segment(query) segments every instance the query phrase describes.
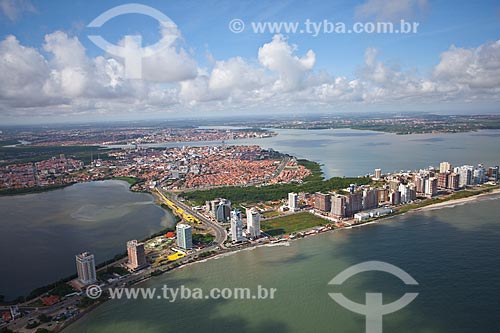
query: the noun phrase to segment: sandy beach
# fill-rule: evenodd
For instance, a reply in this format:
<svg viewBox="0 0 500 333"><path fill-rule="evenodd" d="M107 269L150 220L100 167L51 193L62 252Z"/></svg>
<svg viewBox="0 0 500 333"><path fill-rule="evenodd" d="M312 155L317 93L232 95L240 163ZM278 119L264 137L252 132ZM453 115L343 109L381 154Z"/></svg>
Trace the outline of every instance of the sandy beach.
<svg viewBox="0 0 500 333"><path fill-rule="evenodd" d="M413 210L410 210L413 212L429 210L441 208L469 202L475 201L481 198L491 196L498 194L500 194L500 188L496 189L495 189L490 192L483 193L469 197L452 200L442 202L423 207L417 208Z"/></svg>

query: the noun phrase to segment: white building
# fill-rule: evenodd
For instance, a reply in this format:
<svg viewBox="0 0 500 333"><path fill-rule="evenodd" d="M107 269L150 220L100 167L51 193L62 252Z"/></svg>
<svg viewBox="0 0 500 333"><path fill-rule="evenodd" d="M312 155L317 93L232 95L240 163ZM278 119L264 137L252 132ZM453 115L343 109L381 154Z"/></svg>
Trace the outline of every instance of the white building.
<svg viewBox="0 0 500 333"><path fill-rule="evenodd" d="M451 167L452 168L450 163L448 162L441 162L440 165L440 169L439 167L440 173L446 173L451 171Z"/></svg>
<svg viewBox="0 0 500 333"><path fill-rule="evenodd" d="M401 192L401 197L400 202L403 203L407 203L411 201L411 191L409 186L402 184L400 184L399 187L399 192Z"/></svg>
<svg viewBox="0 0 500 333"><path fill-rule="evenodd" d="M177 246L183 249L188 249L192 248L192 229L190 225L180 223L176 225L177 241Z"/></svg>
<svg viewBox="0 0 500 333"><path fill-rule="evenodd" d="M231 211L231 233L232 241L235 242L239 242L245 240L243 236L243 226L241 218L241 213L240 211L235 209L236 210Z"/></svg>
<svg viewBox="0 0 500 333"><path fill-rule="evenodd" d="M78 276L78 280L84 285L88 285L97 282L96 275L94 255L88 252L83 252L83 253L76 255L76 263Z"/></svg>
<svg viewBox="0 0 500 333"><path fill-rule="evenodd" d="M459 187L462 188L469 185L473 185L473 176L474 166L465 165L455 169L458 169L455 173L459 174Z"/></svg>
<svg viewBox="0 0 500 333"><path fill-rule="evenodd" d="M376 170L375 168L374 175L374 179L376 180L380 180L381 178L382 172L381 174L381 169L377 168Z"/></svg>
<svg viewBox="0 0 500 333"><path fill-rule="evenodd" d="M484 183L485 175L485 170L483 165L481 164L480 164L474 169L473 174L473 181L474 185L476 185Z"/></svg>
<svg viewBox="0 0 500 333"><path fill-rule="evenodd" d="M247 220L247 232L250 238L258 238L260 235L260 220L261 216L257 209L253 208L252 209L248 209L246 210Z"/></svg>
<svg viewBox="0 0 500 333"><path fill-rule="evenodd" d="M292 192L288 194L288 206L291 211L296 211L298 208L298 197L297 193Z"/></svg>

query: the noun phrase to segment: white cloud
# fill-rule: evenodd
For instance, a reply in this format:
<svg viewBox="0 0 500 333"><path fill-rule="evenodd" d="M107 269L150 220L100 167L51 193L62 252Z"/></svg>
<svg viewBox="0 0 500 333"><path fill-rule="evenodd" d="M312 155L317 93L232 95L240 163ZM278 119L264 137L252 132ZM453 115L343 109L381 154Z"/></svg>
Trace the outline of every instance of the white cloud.
<svg viewBox="0 0 500 333"><path fill-rule="evenodd" d="M436 79L450 82L466 86L472 89L497 89L500 85L500 40L495 42L482 45L475 49L466 49L453 46L448 50L441 54L441 60L434 70L434 75Z"/></svg>
<svg viewBox="0 0 500 333"><path fill-rule="evenodd" d="M297 50L297 45L290 45L282 35L275 35L270 43L265 44L259 48L258 55L259 62L265 67L279 74L279 79L274 83L274 88L279 91L291 91L300 88L308 73L313 69L315 62L315 54L311 49L301 58L292 54Z"/></svg>
<svg viewBox="0 0 500 333"><path fill-rule="evenodd" d="M316 54L311 50L297 56L298 49L279 34L259 48L256 59L237 57L220 60L213 59L208 68L199 68L189 53L181 47L179 41L169 44L162 54L151 56L150 63L145 66L148 80L130 80L126 78L123 63L107 55L90 58L79 40L59 31L46 35L42 54L36 48L24 46L12 35L0 42L0 71L6 79L0 81L0 116L55 115L65 117L84 114L118 114L130 112L164 112L168 110L220 110L281 110L323 107L384 105L411 106L452 101L473 101L488 102L500 100L500 40L469 49L453 47L441 54L441 59L430 75L423 76L413 72L404 71L396 66L389 66L379 59L378 49L366 48L364 62L354 77L336 76L328 72L315 70Z"/></svg>
<svg viewBox="0 0 500 333"><path fill-rule="evenodd" d="M15 22L20 16L24 12L36 12L35 7L27 0L0 0L0 12L10 20Z"/></svg>
<svg viewBox="0 0 500 333"><path fill-rule="evenodd" d="M355 8L355 16L360 19L375 19L379 21L398 21L402 19L408 20L415 18L427 10L428 6L428 0L367 0L366 2L360 5Z"/></svg>

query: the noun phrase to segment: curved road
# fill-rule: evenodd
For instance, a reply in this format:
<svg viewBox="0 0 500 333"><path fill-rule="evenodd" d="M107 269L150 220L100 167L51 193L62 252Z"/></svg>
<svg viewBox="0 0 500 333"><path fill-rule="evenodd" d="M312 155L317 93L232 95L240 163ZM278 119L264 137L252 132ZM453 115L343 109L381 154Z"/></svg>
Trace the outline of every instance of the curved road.
<svg viewBox="0 0 500 333"><path fill-rule="evenodd" d="M190 207L183 202L179 200L175 194L161 190L163 194L169 198L172 202L180 207L190 214L197 218L204 224L212 228L215 234L215 238L214 242L222 246L227 237L227 234L225 228L219 224L207 218L195 211Z"/></svg>

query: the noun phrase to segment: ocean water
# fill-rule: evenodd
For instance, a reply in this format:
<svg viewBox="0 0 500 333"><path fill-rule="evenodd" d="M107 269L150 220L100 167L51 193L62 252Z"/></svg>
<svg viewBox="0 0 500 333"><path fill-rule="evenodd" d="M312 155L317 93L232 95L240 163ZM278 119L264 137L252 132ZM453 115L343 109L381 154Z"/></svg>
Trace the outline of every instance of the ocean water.
<svg viewBox="0 0 500 333"><path fill-rule="evenodd" d="M162 286L200 288L206 292L215 287L220 288L248 287L254 290L259 286L278 289L273 300L178 300L172 303L163 299L112 300L106 303L66 329L65 333L164 332L359 332L365 332L365 319L363 315L353 313L334 302L327 293L339 292L355 302L364 303L366 292L383 293L384 304L399 299L405 292L418 292L418 297L402 310L383 316L383 332L451 332L498 332L500 328L500 258L498 249L500 238L500 223L498 219L500 195L473 202L436 210L410 213L364 227L327 233L290 242L289 246L262 247L192 265L159 277L153 278L135 287L150 287L159 290ZM383 261L397 266L409 273L420 285L408 286L392 275L382 272L366 272L353 276L340 286L327 285L329 281L340 272L352 265L371 260Z"/></svg>

